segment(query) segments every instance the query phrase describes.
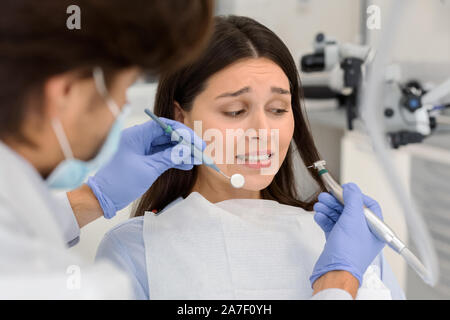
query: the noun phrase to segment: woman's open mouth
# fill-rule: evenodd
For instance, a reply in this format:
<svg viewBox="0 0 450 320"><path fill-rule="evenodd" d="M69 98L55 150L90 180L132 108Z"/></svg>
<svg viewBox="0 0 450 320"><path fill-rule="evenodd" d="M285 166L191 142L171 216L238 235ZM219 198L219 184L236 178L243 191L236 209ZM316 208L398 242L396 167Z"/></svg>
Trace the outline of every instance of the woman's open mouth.
<svg viewBox="0 0 450 320"><path fill-rule="evenodd" d="M241 155L237 155L236 157L239 161L238 160L237 164L242 164L250 168L257 169L263 168L270 167L271 163L271 158L272 158L274 154L269 151L259 151L261 152L256 152L248 153Z"/></svg>

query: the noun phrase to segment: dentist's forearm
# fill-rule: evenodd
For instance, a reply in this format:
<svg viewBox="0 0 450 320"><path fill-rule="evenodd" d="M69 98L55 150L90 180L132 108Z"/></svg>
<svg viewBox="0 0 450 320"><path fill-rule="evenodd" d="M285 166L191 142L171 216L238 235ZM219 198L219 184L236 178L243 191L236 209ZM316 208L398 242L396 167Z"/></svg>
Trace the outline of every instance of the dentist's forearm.
<svg viewBox="0 0 450 320"><path fill-rule="evenodd" d="M88 185L84 184L78 188L67 193L67 196L75 217L77 221L80 228L97 219L98 218L103 216L103 212L101 207L96 197Z"/></svg>
<svg viewBox="0 0 450 320"><path fill-rule="evenodd" d="M350 293L354 300L355 299L359 285L357 278L353 276L350 272L341 270L336 270L328 272L317 279L313 284L314 294L315 294L323 290L331 288L335 288L342 289Z"/></svg>

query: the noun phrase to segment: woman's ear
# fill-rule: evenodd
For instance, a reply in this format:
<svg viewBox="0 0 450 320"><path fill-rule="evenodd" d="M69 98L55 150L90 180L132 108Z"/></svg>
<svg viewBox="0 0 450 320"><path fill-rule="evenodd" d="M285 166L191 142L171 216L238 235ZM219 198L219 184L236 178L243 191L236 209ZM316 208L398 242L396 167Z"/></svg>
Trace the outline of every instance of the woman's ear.
<svg viewBox="0 0 450 320"><path fill-rule="evenodd" d="M181 107L178 102L174 101L174 112L175 120L181 123L185 124L184 122L185 118L185 114L183 109Z"/></svg>

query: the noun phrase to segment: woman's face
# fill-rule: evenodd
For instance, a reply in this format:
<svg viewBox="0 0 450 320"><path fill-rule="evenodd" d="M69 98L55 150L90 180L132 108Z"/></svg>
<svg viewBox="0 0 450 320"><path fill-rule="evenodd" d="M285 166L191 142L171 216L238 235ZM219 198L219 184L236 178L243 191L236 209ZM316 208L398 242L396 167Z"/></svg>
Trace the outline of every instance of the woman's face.
<svg viewBox="0 0 450 320"><path fill-rule="evenodd" d="M194 100L192 109L188 112L182 111L185 124L194 129L198 128L199 122L195 125L195 121L201 121L201 131L203 140L207 143L206 153L211 155L220 169L228 176L238 173L245 177L245 184L243 188L250 191L260 191L269 185L284 160L292 138L294 129L294 121L291 104L290 84L287 77L279 66L267 58L248 58L237 62L218 72L209 78L204 89ZM199 179L206 179L216 186L231 188L229 181L224 177L206 166L199 166Z"/></svg>

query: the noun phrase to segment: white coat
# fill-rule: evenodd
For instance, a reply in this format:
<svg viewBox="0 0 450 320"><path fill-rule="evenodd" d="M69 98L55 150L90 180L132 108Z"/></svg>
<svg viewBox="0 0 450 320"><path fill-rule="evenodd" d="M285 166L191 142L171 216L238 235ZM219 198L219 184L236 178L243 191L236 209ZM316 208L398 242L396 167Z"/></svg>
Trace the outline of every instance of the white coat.
<svg viewBox="0 0 450 320"><path fill-rule="evenodd" d="M38 172L24 159L0 141L0 299L89 299L128 298L130 293L130 286L128 277L111 264L105 262L94 265L88 264L69 250L67 243L77 238L79 234L78 225L65 195L58 200L50 192Z"/></svg>

